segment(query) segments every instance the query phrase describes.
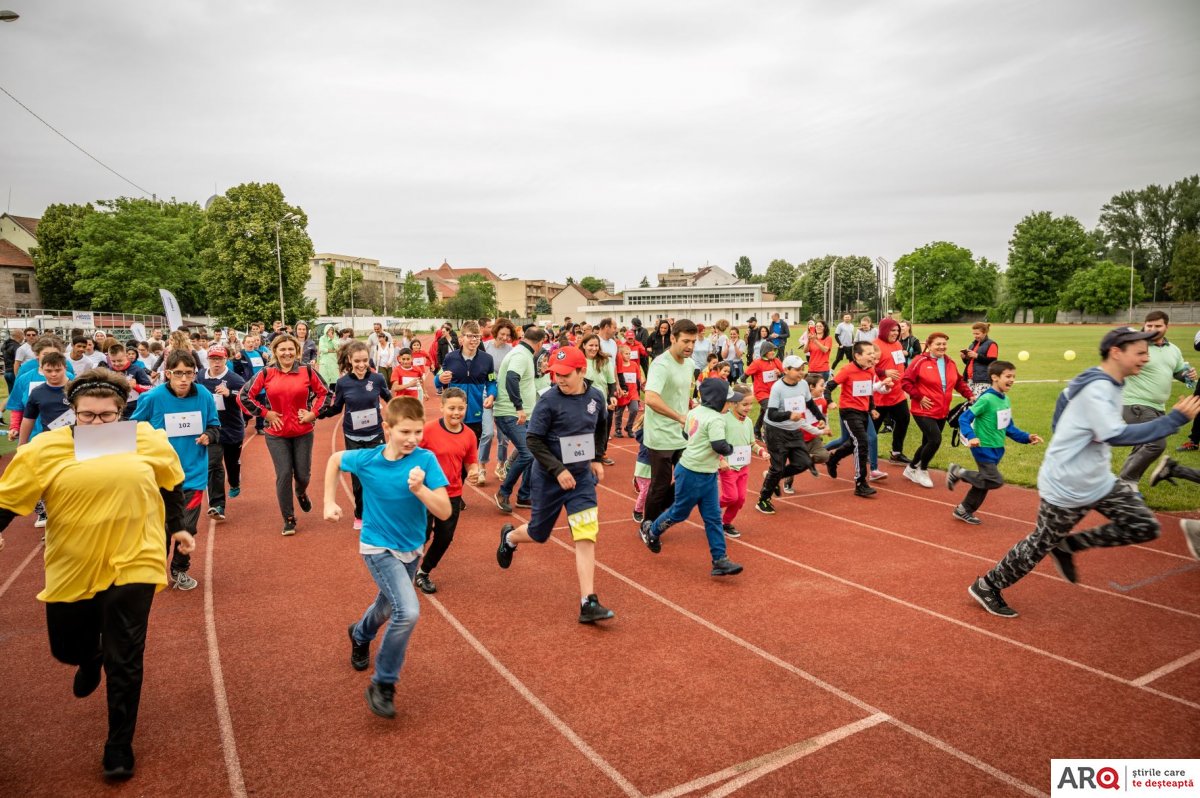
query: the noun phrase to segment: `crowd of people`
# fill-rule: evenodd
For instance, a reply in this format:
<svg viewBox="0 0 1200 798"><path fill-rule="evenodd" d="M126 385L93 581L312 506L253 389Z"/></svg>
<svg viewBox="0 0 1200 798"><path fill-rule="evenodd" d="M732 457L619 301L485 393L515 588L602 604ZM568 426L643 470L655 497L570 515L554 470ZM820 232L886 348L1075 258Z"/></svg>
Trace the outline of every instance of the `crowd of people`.
<svg viewBox="0 0 1200 798"><path fill-rule="evenodd" d="M74 695L91 695L106 673L110 723L101 766L109 779L130 777L148 617L155 592L167 586L186 592L198 586L189 564L207 496L207 517L224 523L241 491L241 450L247 435L263 435L272 462L283 537L299 533L298 513L309 513L314 435L319 419L340 418L343 446L325 464L322 516L340 522L339 475L349 474L358 548L378 594L348 631L351 667L364 672L371 664L370 648L386 625L365 696L371 712L393 718L395 687L419 613L418 593L435 594L434 571L448 554L469 488L497 481L491 500L502 515L529 514L500 525L495 556L500 569L511 568L518 548L548 541L563 512L575 549L579 623L597 623L615 617L597 596L595 577L600 485L617 455L633 463L634 529L650 553L659 554L670 531L697 512L709 547L709 575L727 579L745 570L728 556L756 460L765 470L753 510L769 517L807 475L851 480L853 495L870 502L881 479L878 444L890 433L886 459L921 489L934 488L930 466L950 426L971 452L974 468L951 462L945 487L971 486L951 515L973 526L989 493L1005 484L1001 466L1007 441L1036 446L1045 441L1017 426L1011 396L1017 370L981 321L954 358L948 335L933 330L921 341L905 319L844 316L832 330L819 318L797 331L777 314L765 322L699 324L682 317L620 326L611 319L519 327L503 317L442 325L428 345L408 330L388 331L377 323L365 342L329 324L313 337L308 324L251 324L246 334L151 330L144 340L121 341L106 333L45 335L32 327L3 345L9 437L20 445L0 478L0 536L15 516L34 514L45 535L47 625L53 657L76 667ZM1076 582L1075 555L1090 547L1130 545L1157 537L1161 528L1140 493L1140 480L1151 467L1150 487L1174 478L1200 481L1200 472L1164 454L1166 438L1200 415L1200 390L1167 408L1174 379L1194 383L1197 375L1167 336L1168 318L1156 311L1138 328L1111 329L1099 341L1098 363L1073 379L1059 397L1038 481L1040 500L1035 529L968 590L994 616L1016 617L1002 596L1048 554L1066 580ZM1186 545L1200 559L1200 522L1183 522ZM1118 477L1110 472L1112 446L1134 446ZM1077 533L1073 528L1093 509L1109 522ZM1200 420L1181 450L1200 446ZM905 454L913 424L920 441ZM637 448L609 445L628 438Z"/></svg>

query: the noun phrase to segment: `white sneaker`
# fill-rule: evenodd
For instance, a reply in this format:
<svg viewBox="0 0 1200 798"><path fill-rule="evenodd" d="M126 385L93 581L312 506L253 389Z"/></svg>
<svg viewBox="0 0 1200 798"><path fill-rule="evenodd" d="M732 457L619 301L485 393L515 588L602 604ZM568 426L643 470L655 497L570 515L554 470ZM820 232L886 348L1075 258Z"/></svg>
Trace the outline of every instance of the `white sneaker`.
<svg viewBox="0 0 1200 798"><path fill-rule="evenodd" d="M917 472L917 484L918 484L926 488L933 488L934 485L930 476L927 470L922 469Z"/></svg>
<svg viewBox="0 0 1200 798"><path fill-rule="evenodd" d="M1180 521L1180 527L1184 534L1187 546L1193 557L1200 559L1200 520L1192 520L1184 519Z"/></svg>
<svg viewBox="0 0 1200 798"><path fill-rule="evenodd" d="M920 480L918 476L919 472L916 468L911 465L905 467L903 473L903 477L917 484L921 484Z"/></svg>
<svg viewBox="0 0 1200 798"><path fill-rule="evenodd" d="M35 521L34 526L36 528L45 528L47 525L47 515L44 513L39 513Z"/></svg>
<svg viewBox="0 0 1200 798"><path fill-rule="evenodd" d="M197 581L185 572L172 571L172 587L184 591L188 591L194 589L198 585Z"/></svg>

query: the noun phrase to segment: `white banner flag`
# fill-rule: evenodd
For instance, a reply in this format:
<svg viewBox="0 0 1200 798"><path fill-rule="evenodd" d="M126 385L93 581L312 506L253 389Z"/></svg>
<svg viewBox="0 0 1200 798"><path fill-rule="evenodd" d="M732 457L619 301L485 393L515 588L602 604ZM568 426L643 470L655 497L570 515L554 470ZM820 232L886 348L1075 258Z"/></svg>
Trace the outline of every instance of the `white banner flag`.
<svg viewBox="0 0 1200 798"><path fill-rule="evenodd" d="M159 289L168 323L168 327L170 331L174 331L178 329L182 326L182 317L179 304L173 294L169 291L165 289Z"/></svg>

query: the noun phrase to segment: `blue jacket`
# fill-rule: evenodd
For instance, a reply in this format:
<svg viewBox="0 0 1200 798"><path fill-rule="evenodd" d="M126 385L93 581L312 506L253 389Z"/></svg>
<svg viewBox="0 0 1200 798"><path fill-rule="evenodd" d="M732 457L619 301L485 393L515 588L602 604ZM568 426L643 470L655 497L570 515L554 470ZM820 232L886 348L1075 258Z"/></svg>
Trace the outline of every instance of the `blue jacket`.
<svg viewBox="0 0 1200 798"><path fill-rule="evenodd" d="M486 396L495 396L497 390L496 371L492 357L480 348L469 361L463 357L462 350L455 350L448 353L441 365L441 372L451 372L452 378L448 386L461 389L466 393L468 407L464 423L482 423L483 403Z"/></svg>

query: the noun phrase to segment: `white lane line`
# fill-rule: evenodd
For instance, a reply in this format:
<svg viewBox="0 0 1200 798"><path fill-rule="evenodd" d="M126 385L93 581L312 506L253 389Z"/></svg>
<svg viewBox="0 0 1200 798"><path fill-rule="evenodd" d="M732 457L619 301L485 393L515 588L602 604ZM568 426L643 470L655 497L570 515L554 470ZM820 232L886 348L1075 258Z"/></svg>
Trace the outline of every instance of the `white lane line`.
<svg viewBox="0 0 1200 798"><path fill-rule="evenodd" d="M221 739L221 745L231 793L236 798L248 798L237 748L220 658L213 600L213 562L217 524L214 518L209 521L209 538L206 551L205 563L204 610L209 663L213 687L213 692Z"/></svg>
<svg viewBox="0 0 1200 798"><path fill-rule="evenodd" d="M566 724L517 677L510 671L444 607L434 596L424 596L446 620L506 682L596 767L618 786L625 795L640 797L644 795L614 767Z"/></svg>
<svg viewBox="0 0 1200 798"><path fill-rule="evenodd" d="M1186 666L1200 659L1200 649L1197 650L1131 681L1133 685L1141 687L1146 685L1168 674Z"/></svg>
<svg viewBox="0 0 1200 798"><path fill-rule="evenodd" d="M651 798L676 798L741 775L733 789L738 788L779 768L859 732L889 720L885 714L875 714L822 734L731 766L717 772L696 779L656 794Z"/></svg>
<svg viewBox="0 0 1200 798"><path fill-rule="evenodd" d="M888 719L887 715L877 714L828 732L803 743L799 749L792 752L787 756L760 765L723 785L719 788L709 793L710 798L722 798L775 771L804 757L861 731L871 728Z"/></svg>
<svg viewBox="0 0 1200 798"><path fill-rule="evenodd" d="M0 587L0 597L2 597L7 591L42 548L44 544L39 541L19 565L16 569Z"/></svg>

